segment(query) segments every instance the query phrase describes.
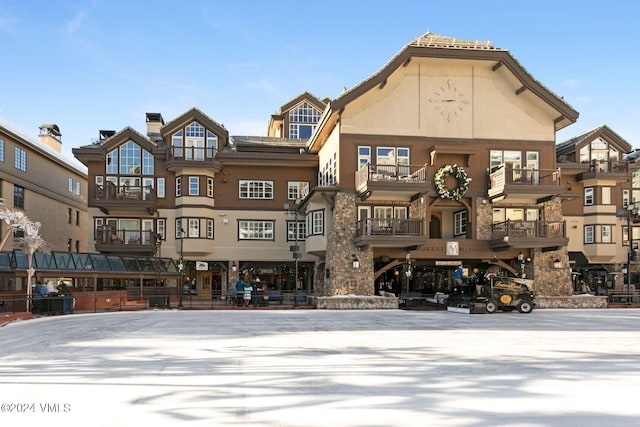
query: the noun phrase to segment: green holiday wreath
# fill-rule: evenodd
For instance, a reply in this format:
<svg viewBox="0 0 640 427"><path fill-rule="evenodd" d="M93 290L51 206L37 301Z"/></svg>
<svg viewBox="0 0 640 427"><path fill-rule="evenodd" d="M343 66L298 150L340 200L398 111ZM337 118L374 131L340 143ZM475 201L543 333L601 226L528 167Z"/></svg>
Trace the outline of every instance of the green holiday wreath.
<svg viewBox="0 0 640 427"><path fill-rule="evenodd" d="M467 191L471 180L464 169L455 164L451 165L445 165L436 172L434 177L434 181L438 195L442 198L446 199L459 200ZM448 175L453 176L456 180L457 183L455 188L451 189L447 188L445 182Z"/></svg>

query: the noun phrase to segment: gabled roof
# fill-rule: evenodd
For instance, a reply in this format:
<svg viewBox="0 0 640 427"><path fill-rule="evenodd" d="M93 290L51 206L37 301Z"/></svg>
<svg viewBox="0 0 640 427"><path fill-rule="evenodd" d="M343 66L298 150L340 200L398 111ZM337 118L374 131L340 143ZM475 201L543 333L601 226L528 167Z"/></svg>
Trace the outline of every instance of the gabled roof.
<svg viewBox="0 0 640 427"><path fill-rule="evenodd" d="M384 84L387 78L400 67L409 63L413 57L426 57L450 59L484 60L493 62L494 71L504 66L519 80L522 85L519 91L529 90L557 111L558 115L555 121L557 130L561 129L576 121L579 114L565 101L533 78L521 64L505 49L493 47L493 42L461 40L428 32L409 43L378 71L357 85L341 94L331 102L321 122L334 122L338 119L329 116L338 114L346 105L378 85ZM317 136L312 136L309 145L313 145Z"/></svg>
<svg viewBox="0 0 640 427"><path fill-rule="evenodd" d="M322 111L323 111L326 106L326 102L319 99L307 91L293 98L284 104L280 108L280 112L275 115L283 114L291 109L301 102L306 101L312 104L317 108Z"/></svg>
<svg viewBox="0 0 640 427"><path fill-rule="evenodd" d="M575 152L576 148L584 143L592 141L597 138L601 137L619 148L621 152L626 153L631 151L633 147L624 139L612 130L605 124L584 132L556 145L556 155L566 155Z"/></svg>
<svg viewBox="0 0 640 427"><path fill-rule="evenodd" d="M90 160L98 161L104 158L105 153L124 142L132 139L144 149L152 153L158 150L158 147L146 136L129 126L96 143L72 149L73 153L77 159L86 165Z"/></svg>
<svg viewBox="0 0 640 427"><path fill-rule="evenodd" d="M164 135L171 133L188 122L193 121L197 121L201 124L215 133L220 137L225 138L225 145L228 140L228 130L221 124L217 122L200 110L195 107L193 107L184 113L162 126L160 132Z"/></svg>

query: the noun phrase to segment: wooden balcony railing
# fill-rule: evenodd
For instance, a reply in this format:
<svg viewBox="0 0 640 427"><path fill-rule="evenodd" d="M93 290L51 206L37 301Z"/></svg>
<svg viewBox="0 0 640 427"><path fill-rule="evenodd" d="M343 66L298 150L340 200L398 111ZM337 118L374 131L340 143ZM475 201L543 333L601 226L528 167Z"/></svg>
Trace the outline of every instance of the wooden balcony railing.
<svg viewBox="0 0 640 427"><path fill-rule="evenodd" d="M566 236L565 221L509 221L492 224L491 229L491 239L500 239L505 237L524 238L561 238Z"/></svg>
<svg viewBox="0 0 640 427"><path fill-rule="evenodd" d="M217 153L217 148L211 147L208 148L204 147L179 147L173 146L169 152L169 156L171 160L175 160L200 161L205 161L210 160L216 157Z"/></svg>
<svg viewBox="0 0 640 427"><path fill-rule="evenodd" d="M129 230L125 229L115 230L107 226L99 227L95 230L95 243L98 245L145 245L143 246L155 245L154 231L144 230L139 229L135 230Z"/></svg>
<svg viewBox="0 0 640 427"><path fill-rule="evenodd" d="M386 182L408 182L427 183L427 165L392 165L370 164L365 164L356 172L355 183L357 188L363 185L369 181Z"/></svg>
<svg viewBox="0 0 640 427"><path fill-rule="evenodd" d="M108 181L105 185L96 185L96 199L100 201L117 200L129 200L146 201L154 203L156 200L156 193L154 188L150 186L130 186L122 185L118 186Z"/></svg>
<svg viewBox="0 0 640 427"><path fill-rule="evenodd" d="M424 220L420 218L402 219L389 219L367 218L357 222L356 236L410 236L419 237L424 236Z"/></svg>
<svg viewBox="0 0 640 427"><path fill-rule="evenodd" d="M588 172L605 173L629 173L629 162L625 160L620 161L616 160L611 160L607 161L603 160L593 160L591 161L582 163L588 163L590 167Z"/></svg>

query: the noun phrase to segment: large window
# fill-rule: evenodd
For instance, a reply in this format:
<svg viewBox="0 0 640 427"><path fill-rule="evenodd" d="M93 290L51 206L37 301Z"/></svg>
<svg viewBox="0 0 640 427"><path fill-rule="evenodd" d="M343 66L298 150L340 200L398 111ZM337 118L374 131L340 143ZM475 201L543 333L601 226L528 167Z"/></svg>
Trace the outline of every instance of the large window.
<svg viewBox="0 0 640 427"><path fill-rule="evenodd" d="M594 226L592 225L588 225L584 227L584 243L586 244L590 244L594 243Z"/></svg>
<svg viewBox="0 0 640 427"><path fill-rule="evenodd" d="M172 150L174 158L182 158L193 161L201 161L215 157L218 150L218 136L213 132L207 129L199 123L194 121L189 124L185 128L174 133L171 138Z"/></svg>
<svg viewBox="0 0 640 427"><path fill-rule="evenodd" d="M260 181L240 180L239 185L239 195L241 199L273 199L273 181Z"/></svg>
<svg viewBox="0 0 640 427"><path fill-rule="evenodd" d="M27 168L27 164L26 151L22 149L19 147L15 147L14 154L15 152L15 157L14 164L15 168L21 171L25 171L26 173Z"/></svg>
<svg viewBox="0 0 640 427"><path fill-rule="evenodd" d="M293 181L288 181L288 200L296 200L304 198L308 194L309 182Z"/></svg>
<svg viewBox="0 0 640 427"><path fill-rule="evenodd" d="M289 138L296 139L309 139L311 136L321 116L322 112L306 102L303 103L289 111Z"/></svg>
<svg viewBox="0 0 640 427"><path fill-rule="evenodd" d="M584 204L585 206L589 206L594 204L594 188L592 187L586 187L584 190Z"/></svg>
<svg viewBox="0 0 640 427"><path fill-rule="evenodd" d="M287 221L287 241L300 241L306 238L306 221Z"/></svg>
<svg viewBox="0 0 640 427"><path fill-rule="evenodd" d="M245 220L239 220L238 224L239 224L238 230L239 236L239 240L274 240L274 221Z"/></svg>
<svg viewBox="0 0 640 427"><path fill-rule="evenodd" d="M579 163L592 163L595 167L597 171L606 172L610 170L609 162L619 160L620 154L617 149L601 138L597 138L588 144L581 147L579 151Z"/></svg>
<svg viewBox="0 0 640 427"><path fill-rule="evenodd" d="M0 162L4 162L5 152L5 143L3 139L0 139Z"/></svg>
<svg viewBox="0 0 640 427"><path fill-rule="evenodd" d="M454 235L458 236L461 235L465 235L467 230L467 226L468 220L467 211L465 210L454 213Z"/></svg>
<svg viewBox="0 0 640 427"><path fill-rule="evenodd" d="M307 221L310 221L310 228L308 225L306 229L310 229L312 235L320 235L324 234L324 211L320 210L315 211L311 211L307 217Z"/></svg>
<svg viewBox="0 0 640 427"><path fill-rule="evenodd" d="M371 147L367 146L358 146L358 162L357 169L359 169L363 167L363 166L367 164L371 164Z"/></svg>
<svg viewBox="0 0 640 427"><path fill-rule="evenodd" d="M13 203L14 207L24 209L25 205L25 188L18 185L14 185L14 192Z"/></svg>
<svg viewBox="0 0 640 427"><path fill-rule="evenodd" d="M105 167L107 175L107 181L112 182L116 185L131 187L129 191L141 191L142 176L153 176L155 172L154 169L154 159L152 154L133 141L128 141L106 154L106 163Z"/></svg>
<svg viewBox="0 0 640 427"><path fill-rule="evenodd" d="M199 177L195 176L190 176L189 179L189 195L192 196L198 196L199 194Z"/></svg>
<svg viewBox="0 0 640 427"><path fill-rule="evenodd" d="M504 222L508 220L511 221L535 221L539 219L539 210L534 208L493 208L493 223L496 224Z"/></svg>

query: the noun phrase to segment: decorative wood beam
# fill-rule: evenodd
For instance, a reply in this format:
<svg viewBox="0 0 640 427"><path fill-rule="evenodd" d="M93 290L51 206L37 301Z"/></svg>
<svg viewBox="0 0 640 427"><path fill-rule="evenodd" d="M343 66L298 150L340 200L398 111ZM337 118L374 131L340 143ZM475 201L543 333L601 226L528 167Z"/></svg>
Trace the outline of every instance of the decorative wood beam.
<svg viewBox="0 0 640 427"><path fill-rule="evenodd" d="M502 61L497 62L492 68L492 71L496 71L503 65Z"/></svg>
<svg viewBox="0 0 640 427"><path fill-rule="evenodd" d="M515 91L516 95L520 95L522 93L527 89L524 85Z"/></svg>

